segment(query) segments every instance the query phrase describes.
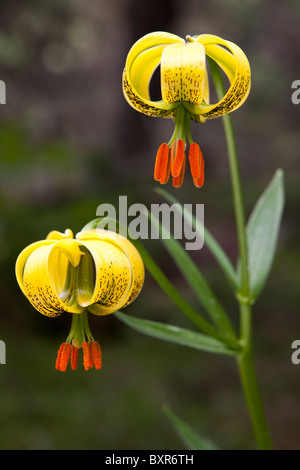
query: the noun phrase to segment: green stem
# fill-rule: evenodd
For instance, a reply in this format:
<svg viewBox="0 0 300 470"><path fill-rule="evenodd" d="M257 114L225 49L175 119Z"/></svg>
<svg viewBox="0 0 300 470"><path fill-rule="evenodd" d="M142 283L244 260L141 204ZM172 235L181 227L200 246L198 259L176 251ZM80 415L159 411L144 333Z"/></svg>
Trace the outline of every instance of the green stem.
<svg viewBox="0 0 300 470"><path fill-rule="evenodd" d="M272 448L256 375L252 345L252 312L250 296L248 264L248 251L245 214L241 180L239 166L236 144L232 122L228 114L223 117L223 122L229 160L236 224L241 272L241 281L239 290L237 295L240 311L240 342L243 347L243 352L237 359L241 382L258 447L260 450L268 450ZM218 98L221 99L225 93L222 77L219 69L215 62L209 59L210 68L215 85Z"/></svg>
<svg viewBox="0 0 300 470"><path fill-rule="evenodd" d="M242 355L237 358L238 367L241 381L247 405L258 447L261 450L271 450L272 446L264 411L256 374L252 346L252 317L251 306L248 304L240 304L241 324L241 338L245 345L245 348Z"/></svg>
<svg viewBox="0 0 300 470"><path fill-rule="evenodd" d="M188 113L185 109L183 105L181 105L176 109L175 116L175 126L174 131L170 140L168 143L169 147L176 139L181 139L184 141L186 140L187 124L188 117Z"/></svg>

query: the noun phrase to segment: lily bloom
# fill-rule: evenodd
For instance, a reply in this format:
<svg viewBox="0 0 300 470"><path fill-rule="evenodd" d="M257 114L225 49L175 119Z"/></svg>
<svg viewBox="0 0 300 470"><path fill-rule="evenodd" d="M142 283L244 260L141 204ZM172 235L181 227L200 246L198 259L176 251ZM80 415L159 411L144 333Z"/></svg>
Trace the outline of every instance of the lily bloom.
<svg viewBox="0 0 300 470"><path fill-rule="evenodd" d="M72 231L68 229L63 233L54 231L49 234L46 239L32 244L23 250L16 261L16 277L21 290L31 303L41 314L51 317L56 317L66 312L72 314L72 322L70 332L66 340L59 348L56 363L56 370L66 371L70 359L72 369L76 369L79 349L83 350L83 363L85 370L92 368L100 369L102 364L100 344L93 339L88 322L88 312L100 316L112 313L130 304L138 295L142 288L144 280L144 268L142 260L138 252L129 240L113 232L107 230L91 229L78 233L74 240Z"/></svg>
<svg viewBox="0 0 300 470"><path fill-rule="evenodd" d="M191 134L191 120L203 123L208 119L216 118L237 109L245 102L250 90L251 83L249 62L243 51L235 44L214 35L206 34L192 37L188 36L185 40L173 34L162 32L156 32L145 35L133 45L128 54L123 75L123 90L125 98L134 109L149 116L157 117L174 118L175 128L172 136L168 143L161 144L157 153L154 172L154 178L162 184L167 183L171 175L174 187L180 187L183 181L186 163L186 155L187 139L190 145L188 156L192 177L196 187L201 187L204 182L204 162L202 153L198 144L193 141ZM216 103L210 103L210 97L208 73L206 62L206 56L212 59L223 70L229 81L229 88L220 101ZM149 87L154 71L160 64L160 70L162 99L158 101L152 101L149 93Z"/></svg>

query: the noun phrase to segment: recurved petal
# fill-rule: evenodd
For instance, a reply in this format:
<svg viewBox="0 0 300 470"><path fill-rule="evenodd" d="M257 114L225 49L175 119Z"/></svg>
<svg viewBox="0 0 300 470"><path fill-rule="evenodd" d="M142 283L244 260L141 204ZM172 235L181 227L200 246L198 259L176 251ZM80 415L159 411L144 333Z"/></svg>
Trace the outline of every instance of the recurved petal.
<svg viewBox="0 0 300 470"><path fill-rule="evenodd" d="M55 230L56 231L51 231L46 238L48 239L46 240L54 240L56 241L68 238L73 238L73 232L69 229L65 229L67 230L63 233Z"/></svg>
<svg viewBox="0 0 300 470"><path fill-rule="evenodd" d="M68 311L74 313L81 313L83 310L78 301L78 293L87 288L83 280L81 284L79 281L80 274L87 263L84 246L78 241L73 239L62 239L55 243L49 255L48 266L49 278L56 294L63 303L65 311Z"/></svg>
<svg viewBox="0 0 300 470"><path fill-rule="evenodd" d="M77 240L71 239L63 239L58 241L53 245L53 249L59 250L60 252L64 253L65 256L71 264L75 267L79 265L82 255L83 257L83 253L80 249L80 245Z"/></svg>
<svg viewBox="0 0 300 470"><path fill-rule="evenodd" d="M128 259L131 266L132 274L132 285L127 299L126 300L126 305L132 302L138 294L143 286L145 274L144 265L141 257L138 251L130 240L119 234L108 230L100 229L94 229L78 233L76 237L80 242L84 243L84 241L93 240L103 240L113 245L124 253Z"/></svg>
<svg viewBox="0 0 300 470"><path fill-rule="evenodd" d="M227 92L221 100L214 104L209 104L203 103L199 106L190 107L189 111L194 115L201 115L205 118L215 118L235 110L243 104L247 98L250 91L251 83L251 72L249 63L247 58L243 51L235 44L230 41L224 40L216 35L201 35L196 38L189 38L190 41L196 41L202 44L205 48L206 54L210 57L223 69L229 80L230 86Z"/></svg>
<svg viewBox="0 0 300 470"><path fill-rule="evenodd" d="M101 229L96 229L78 233L75 237L87 247L93 257L95 265L95 290L89 301L90 306L88 310L97 315L105 315L113 312L131 303L138 295L142 287L144 280L144 266L140 255L132 243L124 237L116 233Z"/></svg>
<svg viewBox="0 0 300 470"><path fill-rule="evenodd" d="M126 67L129 71L132 65L132 64L139 55L144 51L148 49L152 49L153 47L160 46L165 46L169 44L178 43L184 43L185 41L180 37L171 33L159 31L157 31L145 35L133 44L127 56L126 63Z"/></svg>
<svg viewBox="0 0 300 470"><path fill-rule="evenodd" d="M173 43L184 43L183 39L173 34L161 32L155 32L146 35L140 39L133 45L128 54L123 75L123 90L125 98L132 107L138 111L151 116L160 116L167 117L172 116L175 106L168 104L163 101L151 101L149 93L149 86L153 74L160 62L162 53L166 46Z"/></svg>
<svg viewBox="0 0 300 470"><path fill-rule="evenodd" d="M137 93L146 99L150 101L149 86L152 77L154 72L158 66L160 62L163 50L167 46L163 45L158 45L144 51L139 54L134 60L130 69L130 75L132 83Z"/></svg>
<svg viewBox="0 0 300 470"><path fill-rule="evenodd" d="M15 269L16 277L18 283L23 293L26 295L24 287L24 278L23 280L24 267L26 263L28 258L34 250L41 246L49 245L53 245L55 241L51 240L42 240L31 244L24 249L19 255L16 261Z"/></svg>
<svg viewBox="0 0 300 470"><path fill-rule="evenodd" d="M196 42L181 44L173 44L164 48L161 59L161 80L162 98L167 103L186 102L191 103L196 105L200 105L202 101L205 88L205 73L206 69L205 58L205 49L203 45Z"/></svg>
<svg viewBox="0 0 300 470"><path fill-rule="evenodd" d="M145 275L144 265L141 257L138 251L130 241L125 238L119 240L119 246L123 251L126 255L130 263L132 272L132 281L131 286L128 293L127 298L123 306L124 307L130 304L139 294L143 286Z"/></svg>
<svg viewBox="0 0 300 470"><path fill-rule="evenodd" d="M89 228L86 230L84 230L76 234L76 239L80 241L95 240L109 240L113 241L114 240L124 239L126 238L122 235L116 232L110 231L112 230L107 230L100 228Z"/></svg>
<svg viewBox="0 0 300 470"><path fill-rule="evenodd" d="M63 257L59 259L57 256L59 250L53 250L55 244L45 242L31 251L24 264L22 277L23 281L23 289L24 293L33 306L41 313L51 317L60 315L64 311L75 313L80 313L84 310L78 305L74 295L71 301L69 296L68 302L61 300L59 289L64 283L67 271L67 261Z"/></svg>
<svg viewBox="0 0 300 470"><path fill-rule="evenodd" d="M122 82L123 93L129 105L137 111L149 116L154 117L163 117L167 118L172 116L177 105L171 104L165 104L163 100L157 101L152 101L145 98L139 93L137 92L135 88L132 84L130 77L125 69L123 73L123 84ZM149 82L147 84L149 87Z"/></svg>
<svg viewBox="0 0 300 470"><path fill-rule="evenodd" d="M90 240L83 243L90 253L94 262L95 272L94 285L94 289L91 296L84 299L78 298L79 302L86 307L96 304L100 304L105 310L105 314L120 308L120 305L124 305L125 299L127 299L132 282L132 273L129 261L124 252L113 244L109 242L101 240Z"/></svg>

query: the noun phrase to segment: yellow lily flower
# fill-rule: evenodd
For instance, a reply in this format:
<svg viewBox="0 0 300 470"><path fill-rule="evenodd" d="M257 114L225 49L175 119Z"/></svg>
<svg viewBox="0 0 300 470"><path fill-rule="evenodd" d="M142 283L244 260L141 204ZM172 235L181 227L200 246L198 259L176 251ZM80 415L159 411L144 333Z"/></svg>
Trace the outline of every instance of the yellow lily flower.
<svg viewBox="0 0 300 470"><path fill-rule="evenodd" d="M123 75L123 90L125 98L134 109L149 116L171 118L175 121L175 129L170 141L161 145L157 153L154 174L154 178L162 184L166 184L171 175L173 179L173 187L180 187L183 181L186 162L185 150L187 137L190 144L189 149L189 160L191 172L195 186L200 188L204 183L204 160L199 145L192 141L190 125L191 120L203 123L208 119L216 118L239 108L245 101L249 93L251 84L251 76L249 63L244 53L236 44L214 35L206 34L192 37L187 35L186 41L178 36L164 32L155 32L146 35L140 39L133 45L128 54ZM208 74L206 63L206 56L210 57L225 73L229 81L229 88L221 100L214 104L210 104L210 96ZM162 101L150 101L149 88L154 71L160 65Z"/></svg>
<svg viewBox="0 0 300 470"><path fill-rule="evenodd" d="M72 231L68 229L63 233L54 231L49 234L46 239L32 244L23 250L16 261L16 277L21 290L31 303L41 314L51 317L56 317L65 312L72 313L72 322L71 329L66 341L60 346L56 362L56 370L65 371L70 358L72 370L77 368L78 349L83 348L83 363L86 370L93 367L101 369L101 351L99 343L95 341L90 331L88 323L87 312L97 315L106 315L114 312L130 304L138 295L142 288L144 280L144 268L142 260L138 252L130 241L118 234L107 230L91 229L78 233L74 240Z"/></svg>

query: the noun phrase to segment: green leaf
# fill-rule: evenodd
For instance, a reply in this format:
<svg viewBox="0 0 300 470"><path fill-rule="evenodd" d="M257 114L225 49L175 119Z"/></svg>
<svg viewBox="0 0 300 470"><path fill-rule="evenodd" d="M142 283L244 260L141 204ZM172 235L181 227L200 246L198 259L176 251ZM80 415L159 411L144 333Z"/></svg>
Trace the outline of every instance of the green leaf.
<svg viewBox="0 0 300 470"><path fill-rule="evenodd" d="M247 227L249 265L250 285L251 297L255 300L263 287L270 272L275 253L284 205L284 176L282 170L277 170L271 182L258 200L250 217Z"/></svg>
<svg viewBox="0 0 300 470"><path fill-rule="evenodd" d="M170 325L129 316L121 312L117 312L113 315L132 328L144 334L166 341L190 347L196 349L208 352L234 356L238 354L240 351L228 348L221 342L207 335Z"/></svg>
<svg viewBox="0 0 300 470"><path fill-rule="evenodd" d="M173 238L168 229L163 226L153 214L151 214L151 223L160 228L162 242L190 286L194 291L196 295L215 323L226 336L235 340L236 338L235 334L229 319L224 309L209 286L201 272L192 259L187 253L179 242Z"/></svg>
<svg viewBox="0 0 300 470"><path fill-rule="evenodd" d="M194 230L196 230L201 236L204 230L204 239L205 243L211 252L222 269L228 280L234 289L236 290L238 283L237 275L233 266L227 255L211 233L207 230L205 226L203 227L200 221L191 213L187 211L184 211L184 220L191 224ZM156 192L172 203L176 205L175 210L182 210L183 205L178 201L175 197L164 190L159 188Z"/></svg>
<svg viewBox="0 0 300 470"><path fill-rule="evenodd" d="M191 306L186 301L161 270L142 244L137 239L134 243L142 258L146 268L158 284L168 296L183 313L201 330L208 335L216 337L220 339L222 337L221 333L217 330Z"/></svg>
<svg viewBox="0 0 300 470"><path fill-rule="evenodd" d="M209 440L204 438L197 433L184 421L180 418L166 406L164 406L163 411L170 420L177 434L188 450L219 450L215 444Z"/></svg>

